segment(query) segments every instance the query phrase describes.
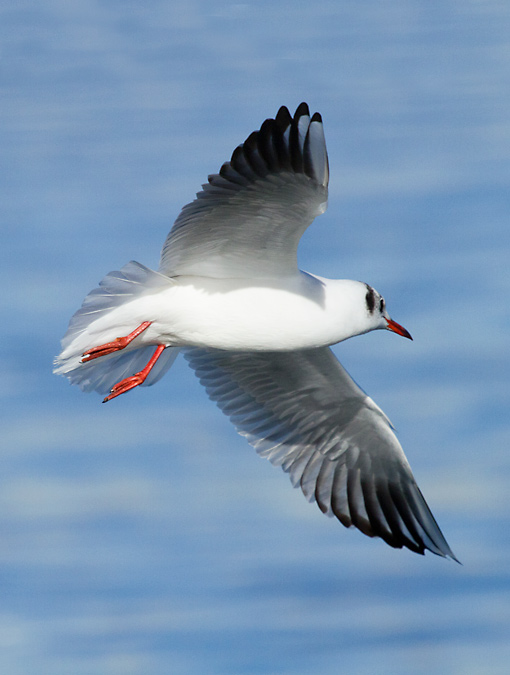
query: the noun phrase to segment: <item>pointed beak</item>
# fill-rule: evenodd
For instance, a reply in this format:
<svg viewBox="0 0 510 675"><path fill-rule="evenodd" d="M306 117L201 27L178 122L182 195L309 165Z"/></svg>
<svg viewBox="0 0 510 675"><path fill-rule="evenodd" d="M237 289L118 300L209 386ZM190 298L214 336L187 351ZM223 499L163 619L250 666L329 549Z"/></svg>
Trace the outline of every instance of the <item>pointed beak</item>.
<svg viewBox="0 0 510 675"><path fill-rule="evenodd" d="M391 319L386 318L387 324L387 329L392 331L397 334L412 340L412 337L408 331L402 326L396 322Z"/></svg>

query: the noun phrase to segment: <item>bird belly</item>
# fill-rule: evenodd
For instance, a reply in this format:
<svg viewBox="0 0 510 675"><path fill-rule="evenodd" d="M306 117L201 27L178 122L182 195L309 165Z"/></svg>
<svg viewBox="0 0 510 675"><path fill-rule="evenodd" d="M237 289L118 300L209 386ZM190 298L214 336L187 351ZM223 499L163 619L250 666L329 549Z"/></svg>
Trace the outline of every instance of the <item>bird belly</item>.
<svg viewBox="0 0 510 675"><path fill-rule="evenodd" d="M311 348L333 343L343 339L333 321L320 288L314 288L312 292L304 292L299 283L248 285L244 280L235 285L232 280L198 280L188 281L184 279L153 296L140 299L139 304L144 306L144 311L136 310L136 321L152 321L151 325L140 338L141 343L163 343L169 346L193 346L232 350L261 351L273 351Z"/></svg>

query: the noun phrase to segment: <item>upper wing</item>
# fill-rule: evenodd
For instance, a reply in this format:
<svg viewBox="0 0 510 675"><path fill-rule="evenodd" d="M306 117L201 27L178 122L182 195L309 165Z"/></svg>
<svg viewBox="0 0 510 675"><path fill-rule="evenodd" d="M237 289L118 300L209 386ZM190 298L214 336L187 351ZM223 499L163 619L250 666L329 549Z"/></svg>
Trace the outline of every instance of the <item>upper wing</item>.
<svg viewBox="0 0 510 675"><path fill-rule="evenodd" d="M185 356L212 398L259 453L288 472L294 486L299 485L309 501L316 501L323 512L335 516L347 527L353 525L369 536L379 536L395 548L405 547L422 554L427 549L441 556L456 559L441 532L416 483L407 460L386 416L353 381L328 348L288 352L230 352L192 348L184 350Z"/></svg>
<svg viewBox="0 0 510 675"><path fill-rule="evenodd" d="M186 275L229 277L279 276L297 271L296 251L300 237L316 216L325 211L327 205L328 161L321 116L316 112L311 118L308 106L302 102L292 119L286 107L281 107L275 119L266 119L259 131L253 132L244 143L236 148L230 161L222 165L219 174L211 175L194 201L183 208L164 244L159 271L170 276Z"/></svg>

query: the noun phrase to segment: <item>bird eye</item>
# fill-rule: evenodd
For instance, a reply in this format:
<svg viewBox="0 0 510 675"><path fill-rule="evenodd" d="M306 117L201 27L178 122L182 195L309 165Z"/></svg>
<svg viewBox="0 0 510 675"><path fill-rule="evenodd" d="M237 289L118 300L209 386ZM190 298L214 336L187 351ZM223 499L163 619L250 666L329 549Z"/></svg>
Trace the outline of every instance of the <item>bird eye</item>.
<svg viewBox="0 0 510 675"><path fill-rule="evenodd" d="M385 303L384 298L381 298L380 301L380 312L382 313L384 311Z"/></svg>

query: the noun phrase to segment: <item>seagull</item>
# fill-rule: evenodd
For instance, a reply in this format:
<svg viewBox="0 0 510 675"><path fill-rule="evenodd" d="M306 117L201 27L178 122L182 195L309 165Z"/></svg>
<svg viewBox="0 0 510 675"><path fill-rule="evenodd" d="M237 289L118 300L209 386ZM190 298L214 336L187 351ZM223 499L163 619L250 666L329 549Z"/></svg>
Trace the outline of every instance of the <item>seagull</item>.
<svg viewBox="0 0 510 675"><path fill-rule="evenodd" d="M86 298L71 320L53 369L87 392L94 390L104 395L105 403L138 386L151 386L167 372L180 350L210 396L257 452L288 473L292 483L325 513L371 537L380 537L393 548L407 548L422 555L426 551L456 560L414 479L409 463L386 415L346 372L329 347L354 336L383 328L411 340L409 332L389 316L384 298L371 286L360 281L328 279L298 269L297 246L304 231L327 206L329 166L321 115L302 102L293 117L284 106L238 146L216 174L210 175L194 201L183 207L164 244L158 272L134 261L108 274Z"/></svg>

